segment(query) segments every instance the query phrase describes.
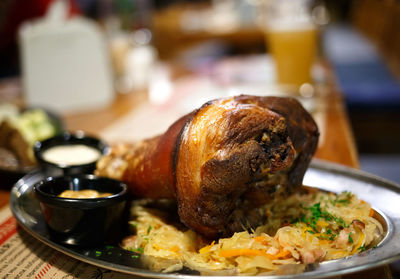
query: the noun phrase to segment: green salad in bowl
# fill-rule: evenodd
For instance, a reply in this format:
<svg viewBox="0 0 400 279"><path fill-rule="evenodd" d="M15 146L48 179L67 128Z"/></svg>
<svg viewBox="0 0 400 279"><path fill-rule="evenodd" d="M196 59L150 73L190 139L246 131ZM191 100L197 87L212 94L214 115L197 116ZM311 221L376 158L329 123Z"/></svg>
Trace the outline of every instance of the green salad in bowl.
<svg viewBox="0 0 400 279"><path fill-rule="evenodd" d="M11 104L0 104L0 169L8 171L21 172L26 172L32 169L36 166L36 162L33 152L33 146L36 141L41 141L51 137L63 131L63 125L61 120L53 114L41 108L32 108L20 109L16 106Z"/></svg>

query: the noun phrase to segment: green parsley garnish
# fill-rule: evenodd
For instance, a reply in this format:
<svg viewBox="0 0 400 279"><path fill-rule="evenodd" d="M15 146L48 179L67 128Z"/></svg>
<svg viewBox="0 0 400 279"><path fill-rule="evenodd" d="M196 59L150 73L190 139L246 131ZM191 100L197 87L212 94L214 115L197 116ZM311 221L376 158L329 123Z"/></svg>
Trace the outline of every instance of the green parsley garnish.
<svg viewBox="0 0 400 279"><path fill-rule="evenodd" d="M348 241L349 243L353 243L353 240L351 236L352 232L350 232L348 236Z"/></svg>
<svg viewBox="0 0 400 279"><path fill-rule="evenodd" d="M367 250L366 249L365 245L360 246L358 249L360 252Z"/></svg>
<svg viewBox="0 0 400 279"><path fill-rule="evenodd" d="M306 231L312 234L319 233L318 239L327 239L332 241L336 239L337 235L333 232L331 228L326 228L326 232L325 230L319 231L317 224L318 220L333 221L335 222L337 226L344 228L349 226L344 220L336 216L321 208L321 204L320 202L308 207L303 207L307 212L299 218L295 219L290 223L297 223L301 222L305 224L312 229Z"/></svg>
<svg viewBox="0 0 400 279"><path fill-rule="evenodd" d="M132 221L130 222L129 223L129 224L136 228L137 228L138 224L137 222Z"/></svg>
<svg viewBox="0 0 400 279"><path fill-rule="evenodd" d="M320 219L324 219L327 221L335 221L339 226L344 227L348 227L348 226L344 220L331 214L327 211L325 210L321 210L320 203L317 203L312 206L305 208L310 211L311 215L311 216L307 218L304 214L300 219L300 221L306 224L312 228L315 232L319 232L318 231L316 227L317 221Z"/></svg>
<svg viewBox="0 0 400 279"><path fill-rule="evenodd" d="M144 253L144 249L141 247L137 247L139 248L129 248L127 249L133 252L136 252L142 254Z"/></svg>
<svg viewBox="0 0 400 279"><path fill-rule="evenodd" d="M346 223L344 220L338 217L331 215L334 221L340 226L344 228L346 228L350 226L347 224Z"/></svg>
<svg viewBox="0 0 400 279"><path fill-rule="evenodd" d="M330 201L332 205L348 205L350 202L351 198L353 194L350 192L345 191L340 195L334 199ZM345 197L344 198L341 196L345 195Z"/></svg>
<svg viewBox="0 0 400 279"><path fill-rule="evenodd" d="M311 216L310 217L306 217L304 214L300 219L300 221L306 224L313 229L314 232L318 232L317 227L316 229L316 224L321 215L320 203L317 203L312 206L305 208L311 212Z"/></svg>

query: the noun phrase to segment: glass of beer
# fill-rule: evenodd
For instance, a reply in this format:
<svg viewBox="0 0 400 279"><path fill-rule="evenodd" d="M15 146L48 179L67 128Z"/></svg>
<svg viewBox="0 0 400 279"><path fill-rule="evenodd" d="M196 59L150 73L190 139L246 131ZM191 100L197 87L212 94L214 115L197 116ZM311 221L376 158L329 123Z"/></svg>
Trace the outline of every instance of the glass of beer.
<svg viewBox="0 0 400 279"><path fill-rule="evenodd" d="M308 1L304 0L275 0L277 1L270 0L267 12L265 33L268 49L274 59L276 67L277 81L279 84L286 85L300 86L305 83L312 83L311 69L316 57L317 49L317 28L312 22L308 7Z"/></svg>

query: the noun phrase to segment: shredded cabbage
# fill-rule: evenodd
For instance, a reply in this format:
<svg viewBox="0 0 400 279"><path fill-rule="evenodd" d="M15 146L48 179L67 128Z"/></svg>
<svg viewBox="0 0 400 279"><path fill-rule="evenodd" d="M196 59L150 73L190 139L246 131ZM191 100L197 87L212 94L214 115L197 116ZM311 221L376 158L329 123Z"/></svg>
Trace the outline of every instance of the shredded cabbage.
<svg viewBox="0 0 400 279"><path fill-rule="evenodd" d="M267 216L267 222L263 225L250 232L246 231L235 233L231 238L222 238L217 241L208 242L195 232L167 222L160 212L148 208L139 202L134 204L131 210L135 220L130 222L136 233L125 239L122 245L123 248L142 254L149 266L154 270L168 272L174 271L186 266L203 274L229 274L252 275L273 272L286 265L299 265L341 258L356 254L373 247L379 243L385 233L381 223L374 218L374 211L368 203L358 199L354 194L347 192L336 194L312 190L305 194L296 193L287 199L277 200L265 206L264 211Z"/></svg>

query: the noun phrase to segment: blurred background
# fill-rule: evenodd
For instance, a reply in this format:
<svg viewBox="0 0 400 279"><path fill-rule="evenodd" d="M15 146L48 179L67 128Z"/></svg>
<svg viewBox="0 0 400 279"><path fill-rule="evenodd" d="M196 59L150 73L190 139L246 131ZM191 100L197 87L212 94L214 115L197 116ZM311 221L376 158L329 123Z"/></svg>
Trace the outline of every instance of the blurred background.
<svg viewBox="0 0 400 279"><path fill-rule="evenodd" d="M370 172L400 183L400 0L339 0L289 1L233 0L190 1L144 0L78 0L62 1L40 0L1 0L0 5L0 95L2 102L20 100L27 105L50 106L61 113L89 109L89 104L106 105L113 100L115 92L122 94L145 90L150 101L160 104L168 100L171 88L168 79L180 72L189 72L212 78L213 82L220 85L252 84L252 91L265 90L253 84L272 84L275 82L300 86L300 97L306 98L316 94L313 86L330 83L342 95L360 158L361 168ZM279 31L291 29L289 22L294 20L294 28L291 32L291 40L302 34L296 50L302 59L295 63L303 67L310 67L310 57L317 57L318 65L313 64L310 74L293 81L283 75L289 71L278 58L285 47L285 37L280 35ZM216 90L194 80L186 80L183 86L196 90ZM49 103L55 91L63 91L67 92L55 97L59 102ZM79 91L84 86L86 92L96 92L94 96L78 97L83 96ZM176 69L172 73L164 66L168 63L174 63ZM102 83L99 89L88 85ZM274 22L275 15L282 16ZM305 72L299 67L299 74ZM292 17L286 21L287 14Z"/></svg>

